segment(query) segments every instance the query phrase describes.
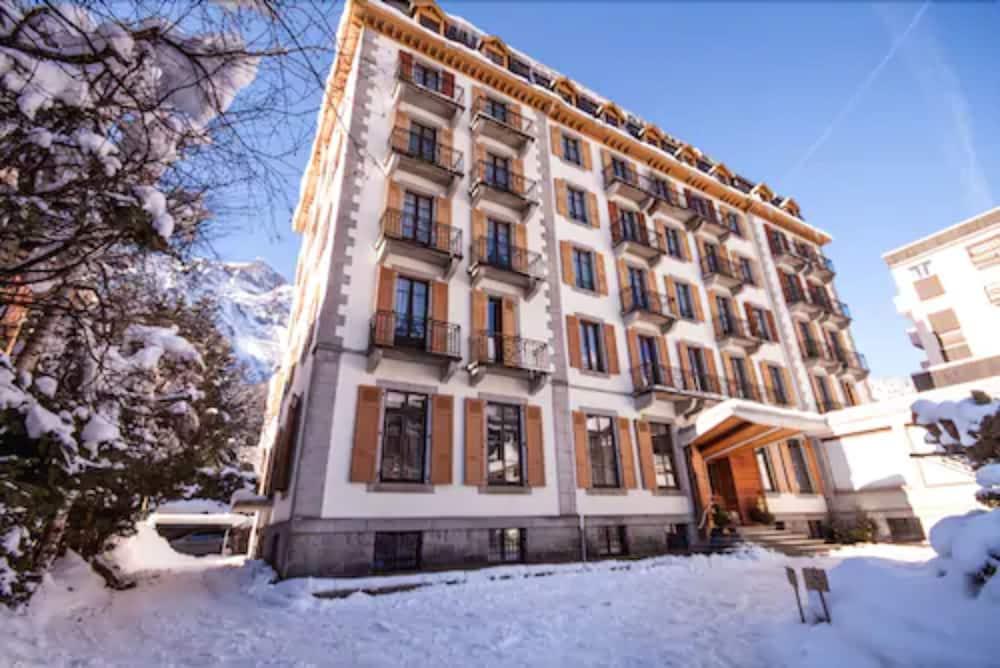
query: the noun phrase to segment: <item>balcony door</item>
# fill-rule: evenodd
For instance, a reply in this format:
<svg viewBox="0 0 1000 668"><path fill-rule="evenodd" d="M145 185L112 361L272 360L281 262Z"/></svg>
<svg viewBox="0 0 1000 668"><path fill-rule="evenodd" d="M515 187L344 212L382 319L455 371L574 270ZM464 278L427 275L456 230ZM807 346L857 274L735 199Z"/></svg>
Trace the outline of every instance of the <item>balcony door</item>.
<svg viewBox="0 0 1000 668"><path fill-rule="evenodd" d="M485 178L488 184L503 190L511 190L510 162L508 158L490 154L487 159L485 166Z"/></svg>
<svg viewBox="0 0 1000 668"><path fill-rule="evenodd" d="M502 362L503 358L503 333L504 329L503 316L503 299L496 297L489 297L487 301L487 317L486 321L487 325L487 351L488 361L492 363Z"/></svg>
<svg viewBox="0 0 1000 668"><path fill-rule="evenodd" d="M409 150L410 154L428 162L437 163L437 129L414 122L411 125L409 137Z"/></svg>
<svg viewBox="0 0 1000 668"><path fill-rule="evenodd" d="M827 380L826 376L816 376L816 385L820 393L821 412L825 412L833 408L833 402Z"/></svg>
<svg viewBox="0 0 1000 668"><path fill-rule="evenodd" d="M726 297L716 296L716 300L719 320L720 331L726 334L730 334L734 332L735 326L730 300Z"/></svg>
<svg viewBox="0 0 1000 668"><path fill-rule="evenodd" d="M395 345L424 349L426 345L428 324L427 319L429 287L427 282L401 276L397 278L395 301Z"/></svg>
<svg viewBox="0 0 1000 668"><path fill-rule="evenodd" d="M629 182L632 180L630 170L626 162L617 158L612 158L612 169L614 176L624 181Z"/></svg>
<svg viewBox="0 0 1000 668"><path fill-rule="evenodd" d="M402 238L427 246L432 245L434 206L434 198L407 191L404 197L404 201L400 233Z"/></svg>
<svg viewBox="0 0 1000 668"><path fill-rule="evenodd" d="M694 390L705 392L712 392L711 383L703 350L699 348L688 347L688 360L692 376L692 379L686 379L686 385L691 384Z"/></svg>
<svg viewBox="0 0 1000 668"><path fill-rule="evenodd" d="M635 212L628 210L620 210L620 220L622 239L629 241L640 241L639 232L639 228Z"/></svg>
<svg viewBox="0 0 1000 668"><path fill-rule="evenodd" d="M733 381L735 385L734 390L737 396L744 399L753 399L752 387L748 375L745 359L740 357L734 357L730 360L733 376Z"/></svg>
<svg viewBox="0 0 1000 668"><path fill-rule="evenodd" d="M510 269L512 261L511 242L512 233L510 224L492 219L487 220L487 241L486 245L487 259L490 265Z"/></svg>
<svg viewBox="0 0 1000 668"><path fill-rule="evenodd" d="M638 349L643 378L647 385L663 385L662 379L663 371L660 368L656 342L653 337L643 336L638 336Z"/></svg>
<svg viewBox="0 0 1000 668"><path fill-rule="evenodd" d="M719 254L717 246L712 243L705 242L703 247L705 254L705 261L707 270L712 273L718 273L719 269Z"/></svg>
<svg viewBox="0 0 1000 668"><path fill-rule="evenodd" d="M441 87L441 79L440 74L437 70L425 66L419 63L413 63L412 76L414 82L424 87L435 91L439 91Z"/></svg>
<svg viewBox="0 0 1000 668"><path fill-rule="evenodd" d="M644 270L633 267L628 267L628 275L629 287L632 297L633 302L632 306L637 309L648 310L649 306L649 299L647 291L646 275Z"/></svg>

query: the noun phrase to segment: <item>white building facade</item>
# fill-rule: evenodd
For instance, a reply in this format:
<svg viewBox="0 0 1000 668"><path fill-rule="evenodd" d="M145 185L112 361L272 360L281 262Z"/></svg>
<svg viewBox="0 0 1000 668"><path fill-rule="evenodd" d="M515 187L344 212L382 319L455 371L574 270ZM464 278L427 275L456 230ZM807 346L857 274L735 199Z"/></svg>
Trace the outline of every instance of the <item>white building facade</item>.
<svg viewBox="0 0 1000 668"><path fill-rule="evenodd" d="M334 64L293 227L303 235L286 357L271 386L263 446L268 453L262 490L271 503L258 517L257 545L282 576L339 575L523 561L556 561L684 549L696 540L702 512L714 497L749 521L765 507L782 521L818 532L831 506L830 464L818 446L828 412L867 401L867 365L852 343L848 308L836 296L833 265L820 251L830 237L804 222L796 203L734 173L723 165L437 8L433 2L350 1L343 12Z"/></svg>

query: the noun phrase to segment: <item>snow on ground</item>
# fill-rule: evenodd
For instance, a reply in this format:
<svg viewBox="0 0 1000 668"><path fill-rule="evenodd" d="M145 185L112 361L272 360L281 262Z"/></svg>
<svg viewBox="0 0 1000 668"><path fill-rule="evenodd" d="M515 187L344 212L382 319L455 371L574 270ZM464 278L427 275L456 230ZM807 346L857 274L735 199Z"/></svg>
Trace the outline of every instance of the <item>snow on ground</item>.
<svg viewBox="0 0 1000 668"><path fill-rule="evenodd" d="M78 560L64 559L26 615L0 614L0 663L28 666L223 665L319 666L616 665L643 666L997 666L997 641L986 634L990 616L983 612L984 602L963 599L923 561L934 555L929 549L886 546L853 547L821 560L789 559L760 549L727 556L667 557L631 562L506 567L481 571L359 580L293 580L271 585L272 572L260 562L171 556L157 535L145 532L119 550L131 555L130 569L144 571L137 589L110 594ZM783 565L802 565L841 566L831 572L834 625L801 626ZM361 585L418 582L437 583L414 591L378 596L356 593L342 599L319 599L309 593ZM533 573L556 571L543 578Z"/></svg>

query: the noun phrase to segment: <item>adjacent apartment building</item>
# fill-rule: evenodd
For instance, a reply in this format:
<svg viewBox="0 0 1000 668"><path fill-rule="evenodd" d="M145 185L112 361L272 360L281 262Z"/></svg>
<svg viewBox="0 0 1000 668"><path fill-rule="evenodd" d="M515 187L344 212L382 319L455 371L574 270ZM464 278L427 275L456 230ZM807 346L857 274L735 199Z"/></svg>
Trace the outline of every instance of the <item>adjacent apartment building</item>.
<svg viewBox="0 0 1000 668"><path fill-rule="evenodd" d="M908 332L911 343L927 355L920 371L912 375L916 389L927 390L1000 375L1000 280L1000 208L995 208L950 227L883 254L897 285L896 307L899 312L912 321L913 327Z"/></svg>
<svg viewBox="0 0 1000 668"><path fill-rule="evenodd" d="M849 309L837 296L834 265L821 250L831 237L805 220L797 204L512 48L425 0L409 2L348 1L340 22L338 47L293 225L302 238L286 357L272 382L263 445L267 455L261 490L270 500L258 515L257 550L283 575L342 575L519 561L548 561L663 552L695 541L702 513L714 496L750 522L755 507L765 505L786 524L816 531L827 512L828 466L813 436L826 427L822 413L867 401L867 365L851 339Z"/></svg>

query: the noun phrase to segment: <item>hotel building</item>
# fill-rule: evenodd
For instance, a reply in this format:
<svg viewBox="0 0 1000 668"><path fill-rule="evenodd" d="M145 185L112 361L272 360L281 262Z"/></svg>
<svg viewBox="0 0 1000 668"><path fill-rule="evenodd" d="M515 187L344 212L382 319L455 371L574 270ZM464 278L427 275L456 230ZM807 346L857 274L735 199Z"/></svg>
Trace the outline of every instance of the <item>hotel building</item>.
<svg viewBox="0 0 1000 668"><path fill-rule="evenodd" d="M815 437L825 429L825 412L867 401L867 366L850 335L851 315L834 288L835 266L822 252L830 236L806 222L796 202L718 161L439 8L432 1L386 2L348 0L339 28L338 46L292 226L303 237L285 358L270 388L262 490L271 501L258 516L258 551L282 576L339 575L523 561L554 561L666 552L698 541L701 516L714 495L748 522L765 505L784 525L815 533L828 514L829 466Z"/></svg>

